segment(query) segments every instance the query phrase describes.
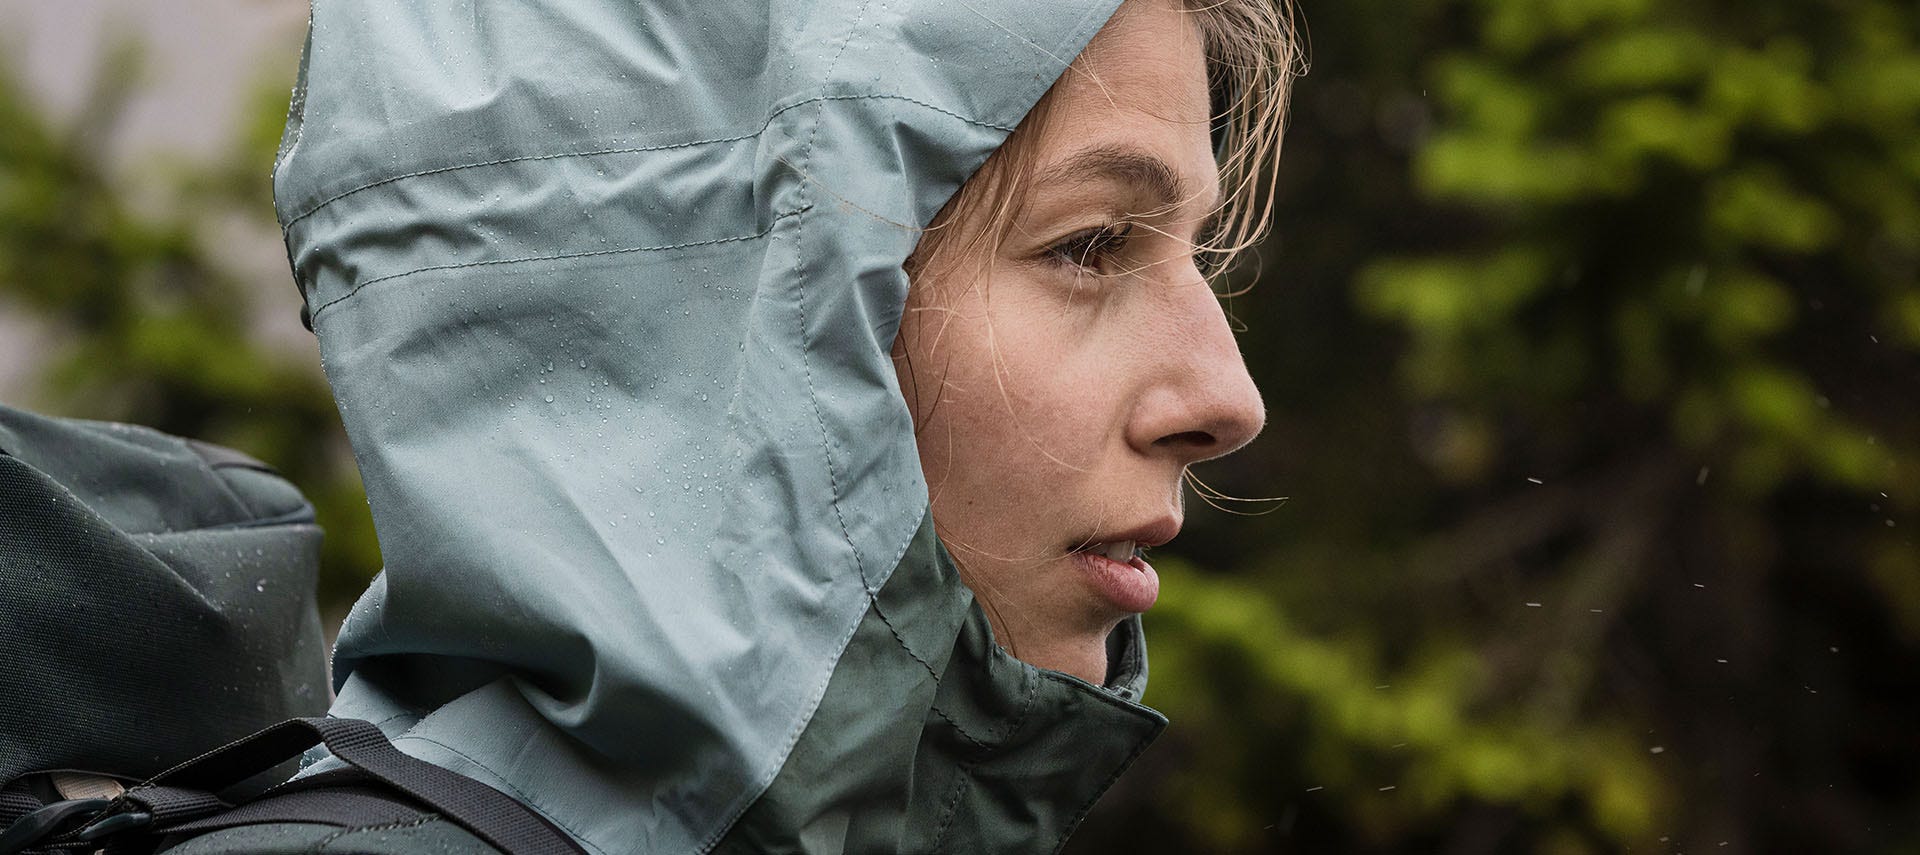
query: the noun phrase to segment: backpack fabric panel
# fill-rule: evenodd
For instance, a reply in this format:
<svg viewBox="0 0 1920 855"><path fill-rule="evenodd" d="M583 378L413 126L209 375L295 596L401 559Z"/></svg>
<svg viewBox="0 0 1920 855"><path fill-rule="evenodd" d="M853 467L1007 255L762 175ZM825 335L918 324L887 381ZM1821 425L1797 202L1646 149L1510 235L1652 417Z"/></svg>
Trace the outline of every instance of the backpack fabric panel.
<svg viewBox="0 0 1920 855"><path fill-rule="evenodd" d="M0 787L35 772L70 770L134 781L284 718L318 714L327 706L326 655L314 593L320 532L302 495L263 464L239 454L134 426L45 417L0 405L0 579L9 593L0 599ZM290 772L290 766L265 777L256 788Z"/></svg>

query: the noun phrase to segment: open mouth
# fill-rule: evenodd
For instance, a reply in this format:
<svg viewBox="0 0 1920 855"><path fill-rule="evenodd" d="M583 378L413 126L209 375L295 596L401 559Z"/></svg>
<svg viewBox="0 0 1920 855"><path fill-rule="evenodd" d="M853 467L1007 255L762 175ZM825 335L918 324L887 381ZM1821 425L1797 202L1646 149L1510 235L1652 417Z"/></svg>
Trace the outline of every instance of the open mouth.
<svg viewBox="0 0 1920 855"><path fill-rule="evenodd" d="M1087 547L1086 551L1101 555L1116 562L1127 563L1138 557L1143 557L1143 551L1136 540L1124 540L1093 544Z"/></svg>
<svg viewBox="0 0 1920 855"><path fill-rule="evenodd" d="M1111 606L1125 613L1139 613L1148 610L1157 599L1159 588L1157 572L1144 558L1139 542L1131 539L1092 543L1072 551L1071 556L1092 584L1095 592Z"/></svg>

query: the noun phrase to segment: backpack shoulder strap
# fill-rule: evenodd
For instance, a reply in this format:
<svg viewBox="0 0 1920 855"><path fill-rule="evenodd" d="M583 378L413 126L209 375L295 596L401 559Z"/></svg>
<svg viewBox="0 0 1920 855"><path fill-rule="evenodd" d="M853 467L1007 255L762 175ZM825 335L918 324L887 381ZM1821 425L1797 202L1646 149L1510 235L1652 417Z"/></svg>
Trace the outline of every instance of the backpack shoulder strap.
<svg viewBox="0 0 1920 855"><path fill-rule="evenodd" d="M179 765L113 799L57 802L25 816L5 833L0 855L136 835L149 839L263 823L312 823L363 828L418 819L442 818L496 851L510 855L586 855L572 838L530 807L484 783L400 752L375 725L358 719L304 718L285 721ZM351 768L282 784L237 809L213 795L319 743Z"/></svg>
<svg viewBox="0 0 1920 855"><path fill-rule="evenodd" d="M317 851L353 852L362 855L415 855L429 851L435 855L500 855L500 851L466 830L355 769L345 768L304 777L238 807L198 820L170 826L155 851L169 855L309 855Z"/></svg>
<svg viewBox="0 0 1920 855"><path fill-rule="evenodd" d="M236 826L195 835L169 838L158 851L167 855L314 855L318 853L349 853L353 855L498 855L497 851L465 830L434 813L415 819L375 825L338 825L323 823L274 822Z"/></svg>
<svg viewBox="0 0 1920 855"><path fill-rule="evenodd" d="M145 804L155 817L155 831L170 832L172 824L162 820L174 795L165 791L203 792L247 778L321 742L337 758L370 779L439 814L500 851L512 855L585 855L578 844L544 817L517 800L481 782L399 751L374 724L359 719L304 718L288 720L163 773L148 784L129 791L122 799ZM353 803L367 808L372 797L364 793L333 793L326 789L299 787L312 794L299 804L310 810Z"/></svg>

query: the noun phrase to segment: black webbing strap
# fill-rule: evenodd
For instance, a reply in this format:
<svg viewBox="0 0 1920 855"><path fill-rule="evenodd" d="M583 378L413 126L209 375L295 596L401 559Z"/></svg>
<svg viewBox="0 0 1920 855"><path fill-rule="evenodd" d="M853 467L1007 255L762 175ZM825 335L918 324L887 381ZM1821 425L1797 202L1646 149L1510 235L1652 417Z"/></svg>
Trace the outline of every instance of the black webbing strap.
<svg viewBox="0 0 1920 855"><path fill-rule="evenodd" d="M337 718L290 719L180 765L127 792L122 799L154 809L157 821L163 809L189 823L199 818L171 807L176 794L187 791L212 792L260 773L318 743L324 743L333 756L434 811L507 855L585 855L573 839L523 803L481 782L398 751L375 725L362 720ZM155 832L168 833L173 830L156 821ZM149 794L161 796L156 804L146 799Z"/></svg>
<svg viewBox="0 0 1920 855"><path fill-rule="evenodd" d="M35 796L9 788L0 791L0 829L6 829L16 820L44 806L44 802Z"/></svg>
<svg viewBox="0 0 1920 855"><path fill-rule="evenodd" d="M211 793L203 790L188 789L159 785L149 785L130 790L122 797L124 802L133 805L149 814L153 825L164 826L171 822L201 817L231 807Z"/></svg>
<svg viewBox="0 0 1920 855"><path fill-rule="evenodd" d="M428 815L428 811L389 789L369 786L336 785L291 791L278 795L270 794L232 809L200 819L170 826L165 831L170 836L185 837L241 826L274 823L310 823L349 827L367 827L410 822Z"/></svg>

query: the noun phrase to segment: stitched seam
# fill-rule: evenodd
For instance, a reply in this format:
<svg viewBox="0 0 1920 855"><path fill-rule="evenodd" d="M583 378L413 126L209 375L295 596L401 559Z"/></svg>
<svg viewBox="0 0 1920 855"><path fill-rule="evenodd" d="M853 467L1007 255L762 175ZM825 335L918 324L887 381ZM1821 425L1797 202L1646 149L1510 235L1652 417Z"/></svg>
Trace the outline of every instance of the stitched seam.
<svg viewBox="0 0 1920 855"><path fill-rule="evenodd" d="M1093 687L1095 691L1085 691L1090 685L1073 678L1067 677L1058 673L1036 668L1035 672L1042 677L1059 683L1073 690L1079 696L1126 711L1138 717L1142 711L1151 711L1142 704L1116 697L1111 693L1099 687Z"/></svg>
<svg viewBox="0 0 1920 855"><path fill-rule="evenodd" d="M930 709L949 724L965 739L984 751L991 751L996 749L1022 727L1030 715L1037 697L1039 681L1029 677L1019 712L1014 715L1008 725L990 737L991 743L981 740L970 733L944 710L936 704L930 704ZM935 674L936 686L940 684L940 675ZM904 639L901 646L906 647ZM907 651L912 656L912 650Z"/></svg>
<svg viewBox="0 0 1920 855"><path fill-rule="evenodd" d="M350 834L369 831L388 831L421 826L441 818L436 814L429 814L414 819L378 825L343 828L329 834L318 841L308 851L310 855L321 855L333 841Z"/></svg>
<svg viewBox="0 0 1920 855"><path fill-rule="evenodd" d="M942 851L942 846L957 816L959 801L972 782L971 773L974 764L966 763L957 767L958 780L944 808L930 846L932 852Z"/></svg>
<svg viewBox="0 0 1920 855"><path fill-rule="evenodd" d="M856 570L872 606L879 612L877 594L866 574L865 567L840 507L840 492L832 455L830 439L811 374L810 343L807 332L805 253L806 232L803 221L795 225L795 260L793 268L797 293L796 306L801 362L810 405L820 432L824 464L829 477L830 507L854 560ZM806 177L824 113L824 96L800 156L802 166L795 171L803 177L799 193L803 203L799 210L803 212L809 209L813 182ZM851 20L840 45L822 75L822 80L831 80L838 63L853 40L871 2L865 0Z"/></svg>
<svg viewBox="0 0 1920 855"><path fill-rule="evenodd" d="M762 135L779 116L790 110L810 104L827 101L874 100L896 100L914 104L974 125L1010 133L1014 128L977 120L951 110L908 96L880 93L854 95L824 95L802 100L774 109L758 130L734 136L658 145L601 149L581 152L567 152L518 156L416 171L369 182L335 194L288 219L281 227L284 235L293 225L344 198L362 191L413 178L505 164L662 151L748 140Z"/></svg>
<svg viewBox="0 0 1920 855"><path fill-rule="evenodd" d="M1057 855L1097 801L1137 759L1153 741L1149 737L1137 740L1133 748L1075 812L1063 828L1049 851ZM1048 671L1035 668L1034 672L1041 677L1061 684L1075 691L1076 695L1123 710L1138 717L1145 708L1141 705L1117 698L1104 691L1087 692L1079 681Z"/></svg>
<svg viewBox="0 0 1920 855"><path fill-rule="evenodd" d="M418 711L401 711L393 714L373 723L376 728L381 728L385 725L394 721L410 716L420 717L422 713Z"/></svg>
<svg viewBox="0 0 1920 855"><path fill-rule="evenodd" d="M781 108L776 112L783 112L806 103L822 101L886 100L902 101L920 106L976 126L1011 133L1015 127L982 121L919 99L891 93L868 93L855 95L829 95L819 96Z"/></svg>
<svg viewBox="0 0 1920 855"><path fill-rule="evenodd" d="M1137 683L1143 659L1143 640L1136 638L1133 642L1128 644L1121 662L1120 673L1128 676L1128 684ZM1131 685L1111 687L1102 685L1101 688L1112 694L1125 700L1134 700L1137 693ZM1134 631L1133 635L1137 636L1143 633L1143 629Z"/></svg>
<svg viewBox="0 0 1920 855"><path fill-rule="evenodd" d="M408 734L395 739L413 739L432 744L445 750L488 772L525 807L546 819L557 827L565 831L584 846L597 852L601 850L590 842L579 832L562 822L549 812L538 807L535 801L514 785L508 778L458 749L430 737Z"/></svg>
<svg viewBox="0 0 1920 855"><path fill-rule="evenodd" d="M975 737L937 705L931 703L929 709L948 723L953 729L974 746L984 751L990 751L992 746Z"/></svg>
<svg viewBox="0 0 1920 855"><path fill-rule="evenodd" d="M932 665L911 646L897 627L885 613L878 598L878 590L869 590L871 608L890 632L900 647L909 657L922 666L933 680L936 689L942 684L944 677ZM930 704L931 708L951 725L969 741L982 748L988 747L937 707ZM893 564L897 574L899 565L912 545L911 537L894 557ZM922 518L922 525L930 524L931 509L930 504ZM863 571L862 578L866 581Z"/></svg>
<svg viewBox="0 0 1920 855"><path fill-rule="evenodd" d="M942 684L943 677L929 662L915 651L881 608L877 595L870 592L871 608L889 630L900 647L910 658L921 666L933 679L936 689ZM930 709L946 722L965 739L980 749L989 750L991 746L975 736L936 704L930 704Z"/></svg>
<svg viewBox="0 0 1920 855"><path fill-rule="evenodd" d="M518 156L452 166L428 169L397 175L363 184L338 193L314 205L303 212L288 219L282 226L283 233L297 223L345 197L388 184L419 177L511 163L590 157L668 150L744 140L757 136L756 132L734 136L651 146L601 149L581 152L568 152Z"/></svg>
<svg viewBox="0 0 1920 855"><path fill-rule="evenodd" d="M331 306L351 298L370 285L420 273L495 265L574 259L632 253L663 251L751 240L764 237L771 233L779 221L802 213L808 208L803 208L778 214L766 229L756 233L667 245L632 247L582 252L488 260L429 266L377 277L356 284L344 294L319 305L309 313L309 319L316 320L320 313Z"/></svg>
<svg viewBox="0 0 1920 855"><path fill-rule="evenodd" d="M1005 741L1022 728L1030 716L1036 702L1040 681L1029 678L1026 690L1019 713L1012 719L1005 731L997 736L997 740Z"/></svg>
<svg viewBox="0 0 1920 855"><path fill-rule="evenodd" d="M904 652L932 676L938 684L942 677L929 662L915 651L911 647L890 619L885 614L881 607L876 593L870 593L871 606L876 615L889 630Z"/></svg>
<svg viewBox="0 0 1920 855"><path fill-rule="evenodd" d="M1150 737L1138 740L1125 759L1117 765L1114 769L1071 816L1049 851L1056 854L1061 850L1096 802L1135 761L1151 742Z"/></svg>
<svg viewBox="0 0 1920 855"><path fill-rule="evenodd" d="M839 492L824 420L819 407L818 396L812 382L806 328L804 276L801 272L806 260L804 250L805 234L803 221L795 224L795 261L792 270L798 292L796 302L803 374L808 390L808 399L821 433L824 463L829 477L830 501L837 522L854 557L856 571L860 576L863 588L868 594L870 605L877 607L877 599L867 578L856 547L839 508ZM751 800L727 818L699 845L698 852L707 853L717 846L751 806ZM858 24L863 19L871 0L865 0L850 23L840 46L821 77L830 81L832 72L857 33ZM801 162L810 166L812 149L820 127L824 106L816 114L811 132L800 156ZM803 214L811 208L810 196L811 180L806 178L806 170L802 167L795 170L803 179L799 192L802 203L796 210L796 214ZM789 752L802 736L814 713L810 712L798 724L785 749ZM829 101L828 95L793 104ZM847 637L849 641L858 630L858 623ZM771 115L761 131L772 125ZM754 800L765 796L764 786ZM828 679L830 685L832 669L830 667ZM785 107L773 115L785 112Z"/></svg>

